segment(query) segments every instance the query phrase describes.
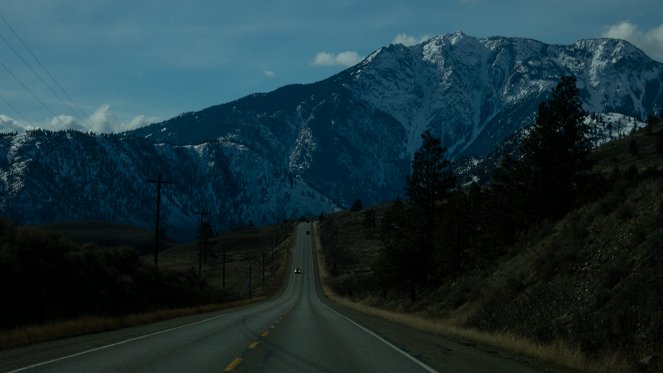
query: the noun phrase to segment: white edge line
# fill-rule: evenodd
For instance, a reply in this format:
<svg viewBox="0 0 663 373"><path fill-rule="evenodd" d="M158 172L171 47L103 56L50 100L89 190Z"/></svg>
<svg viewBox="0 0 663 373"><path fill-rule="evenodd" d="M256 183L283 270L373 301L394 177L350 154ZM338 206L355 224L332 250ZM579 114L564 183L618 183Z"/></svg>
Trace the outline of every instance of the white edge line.
<svg viewBox="0 0 663 373"><path fill-rule="evenodd" d="M408 353L395 345L386 340L372 331L332 308L324 302L319 299L321 303L338 315L342 317L348 321L364 331L398 352L412 361L421 367L425 370L432 373L439 373L439 372Z"/></svg>
<svg viewBox="0 0 663 373"><path fill-rule="evenodd" d="M60 361L72 358L94 352L102 350L121 345L153 336L184 328L187 327L203 323L217 318L235 313L239 311L229 313L225 313L221 315L217 315L210 318L187 324L178 326L144 335L113 343L65 356L39 363L13 370L7 373L11 373L23 371Z"/></svg>
<svg viewBox="0 0 663 373"><path fill-rule="evenodd" d="M316 287L314 285L315 292L319 302L328 308L336 314L340 316L372 336L401 354L418 365L425 370L431 373L439 373L439 372L408 353L395 345L386 340L369 329L365 327L346 316L337 311L321 300L320 295L318 292ZM312 244L313 250L316 250L316 246ZM314 255L312 255L313 259L317 257L317 253Z"/></svg>
<svg viewBox="0 0 663 373"><path fill-rule="evenodd" d="M222 317L245 311L247 309L242 309L226 313L195 322L166 329L140 336L102 346L76 353L50 360L34 364L24 367L9 371L6 373L11 373L20 372L46 365L87 354L98 351L121 345L172 331L200 324ZM291 273L286 289L282 295L274 301L278 301L286 295L290 287L293 277ZM256 305L257 306L265 305L264 303Z"/></svg>

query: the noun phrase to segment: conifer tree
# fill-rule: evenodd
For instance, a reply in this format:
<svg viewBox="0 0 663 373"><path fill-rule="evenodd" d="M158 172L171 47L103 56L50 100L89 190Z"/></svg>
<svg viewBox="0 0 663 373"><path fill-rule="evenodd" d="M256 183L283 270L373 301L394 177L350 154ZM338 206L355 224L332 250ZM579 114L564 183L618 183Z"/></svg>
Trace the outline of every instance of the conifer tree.
<svg viewBox="0 0 663 373"><path fill-rule="evenodd" d="M354 202L351 208L351 211L354 212L360 211L363 207L363 205L360 199L358 197Z"/></svg>
<svg viewBox="0 0 663 373"><path fill-rule="evenodd" d="M415 153L412 165L412 174L407 177L406 186L406 192L408 196L422 211L426 220L427 228L432 228L432 221L437 205L447 194L452 189L456 186L456 178L451 167L451 162L445 158L447 148L442 146L440 139L433 137L428 129L422 133L422 145Z"/></svg>
<svg viewBox="0 0 663 373"><path fill-rule="evenodd" d="M588 170L591 165L588 156L591 149L591 144L588 138L589 126L583 122L587 112L583 111L575 76L563 76L554 89L549 100L541 102L538 108L535 124L530 134L523 142L524 176L528 185L528 202L534 209L532 219L559 218L574 204L574 194L580 181L582 172Z"/></svg>

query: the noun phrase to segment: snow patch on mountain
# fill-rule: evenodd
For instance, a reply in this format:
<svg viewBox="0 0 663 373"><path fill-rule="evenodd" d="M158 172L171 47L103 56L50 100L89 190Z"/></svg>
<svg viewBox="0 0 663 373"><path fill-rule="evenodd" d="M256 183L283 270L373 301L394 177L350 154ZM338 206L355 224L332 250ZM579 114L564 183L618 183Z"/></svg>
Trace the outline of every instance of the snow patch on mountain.
<svg viewBox="0 0 663 373"><path fill-rule="evenodd" d="M536 109L563 75L576 75L584 108L591 113L613 113L595 120L594 142L601 143L629 132L652 111L658 111L663 101L663 64L653 61L626 41L607 39L584 40L570 45L549 45L532 39L494 37L477 39L459 32L435 37L416 45L393 44L376 50L359 64L318 83L288 85L269 93L253 94L233 102L183 114L166 121L114 136L98 136L73 132L30 131L20 134L0 134L0 214L28 223L105 217L116 222L150 226L154 218L154 185L145 182L159 173L175 183L164 186L163 225L184 235L196 233L196 211L205 207L215 228L222 230L252 223L258 225L272 223L281 218L308 215L348 207L359 197L366 206L402 196L404 183L424 130L430 130L448 149L447 158L472 160L467 164L476 168L485 163L484 158L511 140L513 146L534 122Z"/></svg>
<svg viewBox="0 0 663 373"><path fill-rule="evenodd" d="M589 136L594 148L617 139L620 139L646 126L646 123L636 118L619 113L594 113L586 117L584 123L588 124L591 130Z"/></svg>

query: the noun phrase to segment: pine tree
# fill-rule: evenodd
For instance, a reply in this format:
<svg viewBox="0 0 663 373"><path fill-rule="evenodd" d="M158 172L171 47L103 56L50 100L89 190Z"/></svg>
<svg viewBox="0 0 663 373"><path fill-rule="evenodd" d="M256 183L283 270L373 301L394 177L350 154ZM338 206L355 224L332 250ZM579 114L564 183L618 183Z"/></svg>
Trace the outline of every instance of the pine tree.
<svg viewBox="0 0 663 373"><path fill-rule="evenodd" d="M534 208L532 219L559 218L573 205L575 192L581 179L581 173L589 169L591 164L588 158L591 148L591 144L588 138L589 126L583 122L587 112L583 110L576 82L576 77L564 75L554 89L549 100L540 103L532 132L523 142L524 175L528 184L529 202Z"/></svg>
<svg viewBox="0 0 663 373"><path fill-rule="evenodd" d="M650 113L647 118L646 132L648 136L653 134L653 127L657 120L656 115L652 113Z"/></svg>
<svg viewBox="0 0 663 373"><path fill-rule="evenodd" d="M360 211L363 207L363 205L360 199L358 197L354 202L351 208L351 211L354 212Z"/></svg>
<svg viewBox="0 0 663 373"><path fill-rule="evenodd" d="M638 156L639 152L639 147L637 142L635 139L631 139L629 142L628 146L629 150L629 153L634 156Z"/></svg>
<svg viewBox="0 0 663 373"><path fill-rule="evenodd" d="M659 130L657 133L655 141L655 146L656 150L659 154L663 154L663 131Z"/></svg>
<svg viewBox="0 0 663 373"><path fill-rule="evenodd" d="M422 133L422 145L415 153L412 165L412 174L407 177L406 184L406 192L408 196L422 211L424 215L427 228L432 228L432 220L434 216L437 205L447 194L452 189L456 186L456 178L451 167L451 162L445 158L447 148L442 146L440 139L433 137L428 129Z"/></svg>
<svg viewBox="0 0 663 373"><path fill-rule="evenodd" d="M388 235L389 240L384 240L385 248L392 252L398 252L400 261L411 303L416 300L417 291L420 287L425 286L433 275L433 257L441 248L434 236L438 217L438 207L442 201L456 185L456 178L451 167L451 162L445 158L446 148L442 146L440 139L433 137L427 129L422 135L422 146L415 152L412 164L412 174L406 179L406 192L413 204L412 209L407 213L408 217L399 223L399 227Z"/></svg>

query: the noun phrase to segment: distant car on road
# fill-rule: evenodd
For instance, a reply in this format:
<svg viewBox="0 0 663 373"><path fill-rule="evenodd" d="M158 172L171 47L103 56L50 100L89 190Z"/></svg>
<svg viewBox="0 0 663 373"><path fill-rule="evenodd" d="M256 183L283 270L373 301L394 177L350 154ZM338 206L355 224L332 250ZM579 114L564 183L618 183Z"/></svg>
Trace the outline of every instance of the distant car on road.
<svg viewBox="0 0 663 373"><path fill-rule="evenodd" d="M295 268L294 273L296 274L300 274L302 273L300 268Z"/></svg>

